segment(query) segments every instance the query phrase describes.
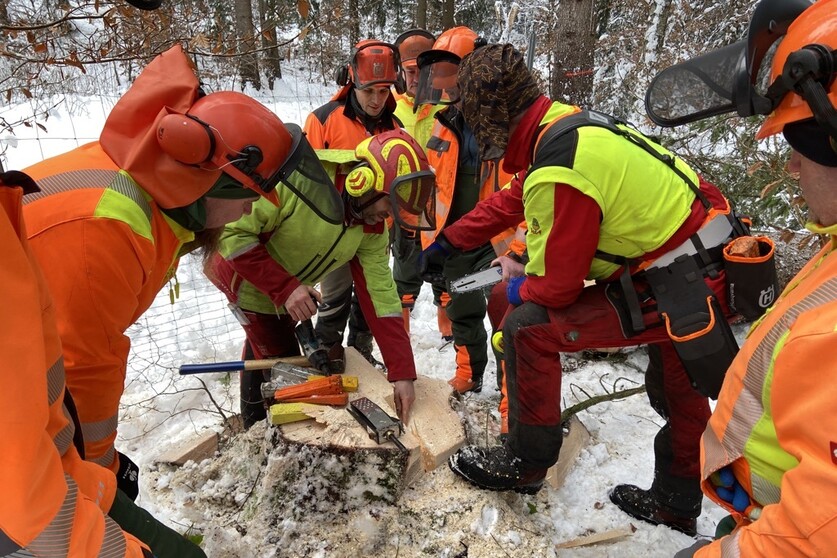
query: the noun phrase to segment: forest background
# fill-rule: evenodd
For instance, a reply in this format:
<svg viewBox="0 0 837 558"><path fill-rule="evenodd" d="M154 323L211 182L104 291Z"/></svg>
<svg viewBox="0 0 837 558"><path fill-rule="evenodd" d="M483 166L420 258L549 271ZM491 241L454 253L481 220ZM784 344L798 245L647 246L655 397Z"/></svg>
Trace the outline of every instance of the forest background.
<svg viewBox="0 0 837 558"><path fill-rule="evenodd" d="M787 240L801 226L801 198L784 167L787 153L782 141L754 142L757 121L723 116L672 130L655 128L645 115L643 100L647 86L656 73L674 63L743 38L755 0L534 0L523 3L498 0L168 0L155 12L142 12L123 2L69 0L0 0L0 101L10 105L28 100L33 110L17 120L0 119L0 134L11 140L20 126L48 128L48 118L57 96L101 94L103 86L117 93L125 90L147 61L175 44L182 44L193 58L205 83L255 94L272 92L284 75L334 87L333 72L348 60L352 45L365 37L391 41L402 31L419 26L437 34L455 25L467 25L491 42L509 42L525 53L551 98L602 110L630 121L674 149L734 199L740 211L753 217L758 228L784 232ZM0 163L8 144L0 138Z"/></svg>

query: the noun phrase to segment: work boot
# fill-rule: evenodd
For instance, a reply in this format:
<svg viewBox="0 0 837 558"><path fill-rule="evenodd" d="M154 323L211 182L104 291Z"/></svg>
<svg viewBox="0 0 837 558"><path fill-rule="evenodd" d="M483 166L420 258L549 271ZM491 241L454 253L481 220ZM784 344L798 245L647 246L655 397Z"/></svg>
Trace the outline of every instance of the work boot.
<svg viewBox="0 0 837 558"><path fill-rule="evenodd" d="M635 485L623 484L613 488L609 494L610 500L625 513L637 519L656 525L663 525L691 536L696 536L696 518L679 515L661 504L650 491L641 489Z"/></svg>
<svg viewBox="0 0 837 558"><path fill-rule="evenodd" d="M524 494L535 494L542 488L546 474L546 469L533 469L524 467L519 458L515 457L505 446L499 446L488 448L473 446L465 446L449 458L449 465L452 471L470 483L480 488L496 491L513 491Z"/></svg>
<svg viewBox="0 0 837 558"><path fill-rule="evenodd" d="M469 392L480 393L482 388L482 378L473 378L469 380L463 379L457 376L455 376L447 382L459 395Z"/></svg>

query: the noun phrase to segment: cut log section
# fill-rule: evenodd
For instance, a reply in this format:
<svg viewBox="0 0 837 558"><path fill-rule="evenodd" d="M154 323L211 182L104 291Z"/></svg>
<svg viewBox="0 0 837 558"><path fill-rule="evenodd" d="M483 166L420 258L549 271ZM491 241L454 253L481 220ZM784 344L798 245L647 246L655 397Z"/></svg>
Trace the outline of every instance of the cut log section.
<svg viewBox="0 0 837 558"><path fill-rule="evenodd" d="M410 421L400 439L409 451L399 483L403 488L445 462L450 455L465 443L465 437L459 416L449 405L450 387L445 381L421 376L415 381L416 401L411 411ZM367 432L344 407L319 407L313 410L309 405L304 412L314 417L314 421L294 422L277 427L280 438L286 443L318 448L344 455L359 451L375 453L387 460L403 458L403 452L391 443L378 444L368 436ZM396 416L393 403L392 385L387 381L385 374L371 365L355 349L347 348L346 353L346 374L358 377L358 389L349 398L367 397L392 416Z"/></svg>

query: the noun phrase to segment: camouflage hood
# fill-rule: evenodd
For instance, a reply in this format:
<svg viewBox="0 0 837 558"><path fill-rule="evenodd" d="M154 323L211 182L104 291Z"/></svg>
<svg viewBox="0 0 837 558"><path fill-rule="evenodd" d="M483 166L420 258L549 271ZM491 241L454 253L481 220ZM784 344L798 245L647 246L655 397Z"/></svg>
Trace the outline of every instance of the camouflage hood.
<svg viewBox="0 0 837 558"><path fill-rule="evenodd" d="M477 141L481 159L485 161L499 160L507 149L509 138L509 122L516 116L524 112L540 95L540 88L525 63L522 54L509 44L494 44L479 48L464 58L460 65L458 73L462 114L473 131Z"/></svg>

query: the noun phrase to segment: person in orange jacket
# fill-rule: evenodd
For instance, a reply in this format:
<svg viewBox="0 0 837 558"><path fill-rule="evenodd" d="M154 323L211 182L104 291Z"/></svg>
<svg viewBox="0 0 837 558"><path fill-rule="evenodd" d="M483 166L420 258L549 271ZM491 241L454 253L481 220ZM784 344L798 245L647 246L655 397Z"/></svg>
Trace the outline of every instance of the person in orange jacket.
<svg viewBox="0 0 837 558"><path fill-rule="evenodd" d="M395 40L394 45L398 48L405 89L402 93L395 92L396 107L394 113L408 133L425 149L434 127L436 113L443 109L443 105L423 104L416 104L416 95L419 83L419 69L417 63L417 57L433 47L435 36L424 29L414 28L401 33ZM407 232L399 227L392 227L393 276L402 302L402 311L405 327L410 332L410 318L424 282L418 272L417 260L421 249L421 241L419 235ZM434 304L437 308L437 322L443 348L453 341L452 327L444 309L450 297L439 286L431 285Z"/></svg>
<svg viewBox="0 0 837 558"><path fill-rule="evenodd" d="M39 192L36 183L23 172L0 172L0 274L4 287L0 299L5 312L0 324L0 368L16 372L3 375L0 393L0 420L4 434L0 447L0 484L3 494L0 504L0 549L4 555L130 558L150 558L152 549L158 557L206 557L197 546L162 524L116 489L116 479L112 471L81 458L76 445L82 441L73 421L71 398L65 389L64 363L56 321L56 309L49 295L42 272L28 244L21 206L23 195Z"/></svg>
<svg viewBox="0 0 837 558"><path fill-rule="evenodd" d="M502 170L502 163L481 161L475 136L463 118L459 105L456 71L461 60L486 42L471 29L460 26L448 30L439 35L432 48L418 55L419 76L416 104L446 104L436 115L436 121L427 146L428 160L436 172L436 199L437 217L435 230L422 232L422 248L430 246L444 230L473 208L479 201L487 198L510 181L512 175ZM482 292L446 293L442 299L444 313L451 322L455 357L455 374L448 382L457 393L481 392L485 368L488 363L487 336L483 323L486 316L486 297ZM515 230L506 229L475 249L448 259L445 263L444 279L425 274L424 278L439 288L446 289L446 280L453 280L491 265L497 257L507 255Z"/></svg>
<svg viewBox="0 0 837 558"><path fill-rule="evenodd" d="M736 556L789 558L833 555L837 544L837 412L832 388L837 382L837 364L831 359L837 339L837 189L837 0L802 1L763 0L755 7L746 40L664 70L652 83L647 96L648 111L654 121L663 125L679 124L734 110L741 116L768 115L756 137L760 139L781 133L792 147L788 170L799 175L799 186L810 210L805 229L829 238L823 249L793 278L764 317L753 325L743 346L727 372L718 400L701 440L701 484L704 494L731 514L717 526L715 541L702 540L677 553L675 558ZM766 52L781 39L773 55L767 90L756 88ZM688 104L670 93L687 75L694 95ZM746 84L750 88L736 91L736 97L719 95L718 83ZM710 84L694 80L693 76L712 76ZM718 105L705 106L710 98Z"/></svg>
<svg viewBox="0 0 837 558"><path fill-rule="evenodd" d="M98 140L25 169L42 190L23 201L31 248L41 263L54 301L66 361L67 383L76 405L85 444L85 458L117 472L119 487L134 498L138 491L136 466L114 449L120 398L123 392L130 341L124 332L147 310L162 286L174 277L180 256L201 247L214 247L224 224L240 217L261 194L275 201L274 187L289 170L293 149L305 141L299 128L288 128L271 111L251 98L236 92L202 93L191 62L178 45L154 59L114 107Z"/></svg>
<svg viewBox="0 0 837 558"><path fill-rule="evenodd" d="M350 62L339 67L335 78L341 88L329 102L314 110L307 118L303 129L313 149L330 149L353 150L368 137L401 127L401 123L394 115L396 104L391 88L396 85L401 89L403 85L397 49L391 44L369 39L357 43L353 49ZM361 312L357 296L354 292L351 272L348 263L330 272L321 282L322 305L319 310L315 330L320 342L329 347L342 342L347 323L349 328L347 345L354 347L371 363L382 366L373 356L372 333ZM334 184L342 191L346 175L338 174Z"/></svg>

